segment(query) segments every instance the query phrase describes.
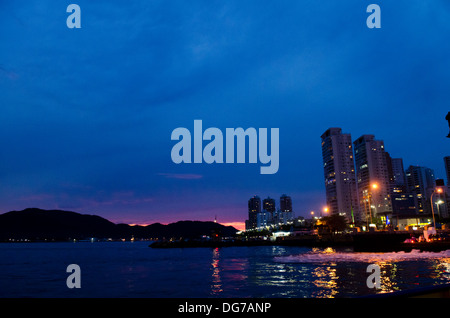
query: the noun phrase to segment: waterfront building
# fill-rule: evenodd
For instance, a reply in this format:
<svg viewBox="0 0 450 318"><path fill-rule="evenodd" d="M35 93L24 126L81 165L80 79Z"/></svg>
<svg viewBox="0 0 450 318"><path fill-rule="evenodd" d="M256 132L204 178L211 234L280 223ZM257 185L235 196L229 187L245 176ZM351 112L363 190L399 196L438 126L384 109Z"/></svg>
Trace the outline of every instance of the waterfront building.
<svg viewBox="0 0 450 318"><path fill-rule="evenodd" d="M287 211L277 210L277 211L273 213L273 224L276 226L288 225L293 223L294 217L293 212L291 211Z"/></svg>
<svg viewBox="0 0 450 318"><path fill-rule="evenodd" d="M256 221L257 219L256 228L259 230L266 229L264 228L269 228L273 223L273 213L269 211L263 210L258 213L257 214Z"/></svg>
<svg viewBox="0 0 450 318"><path fill-rule="evenodd" d="M256 195L248 200L248 219L246 222L246 229L253 229L257 227L257 214L261 212L261 199L257 196Z"/></svg>
<svg viewBox="0 0 450 318"><path fill-rule="evenodd" d="M392 212L392 203L390 193L392 188L392 184L389 175L387 161L387 157L384 147L384 141L375 139L374 135L363 135L353 142L354 147L356 175L358 193L358 197L361 213L361 217L367 222L374 222L374 217L379 217L383 223L387 222L387 218L391 216Z"/></svg>
<svg viewBox="0 0 450 318"><path fill-rule="evenodd" d="M292 224L294 219L293 209L292 208L292 202L291 197L286 195L287 194L283 194L280 198L280 209L273 213L273 220L274 224L279 226L281 225L285 225Z"/></svg>
<svg viewBox="0 0 450 318"><path fill-rule="evenodd" d="M263 200L263 210L267 211L272 213L276 211L276 205L275 200L269 197Z"/></svg>
<svg viewBox="0 0 450 318"><path fill-rule="evenodd" d="M349 223L359 222L361 220L359 212L358 199L356 187L355 170L354 165L352 144L351 135L342 133L342 128L330 128L321 135L322 145L322 153L324 173L324 179L326 194L326 202L328 210L330 214L337 214L344 215Z"/></svg>
<svg viewBox="0 0 450 318"><path fill-rule="evenodd" d="M406 178L402 158L391 158L391 164L393 176L394 185L399 186L405 186L406 188Z"/></svg>
<svg viewBox="0 0 450 318"><path fill-rule="evenodd" d="M391 224L395 226L401 223L399 219L406 219L404 218L414 217L416 213L416 209L415 204L414 195L408 191L406 184L406 176L404 171L403 160L400 158L391 158L387 151L386 154L387 165L389 177L391 183L390 194L392 206L392 217L393 221Z"/></svg>
<svg viewBox="0 0 450 318"><path fill-rule="evenodd" d="M435 188L435 180L434 171L430 168L418 166L410 166L406 171L406 175L408 192L412 193L414 195L416 210L416 214L431 214L431 205L430 198Z"/></svg>
<svg viewBox="0 0 450 318"><path fill-rule="evenodd" d="M284 212L292 212L292 202L291 197L286 195L287 194L283 194L280 198L280 210Z"/></svg>
<svg viewBox="0 0 450 318"><path fill-rule="evenodd" d="M404 192L395 193L395 192L391 195L393 215L393 218L404 218L410 216L414 216L416 213L416 209L414 195L411 193L402 193Z"/></svg>

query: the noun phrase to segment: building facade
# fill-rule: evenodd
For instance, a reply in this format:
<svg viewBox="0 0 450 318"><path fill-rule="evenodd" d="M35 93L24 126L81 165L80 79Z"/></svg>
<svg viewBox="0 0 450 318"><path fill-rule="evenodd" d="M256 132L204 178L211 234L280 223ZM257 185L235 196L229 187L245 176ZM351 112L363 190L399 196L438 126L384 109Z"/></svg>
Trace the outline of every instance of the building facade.
<svg viewBox="0 0 450 318"><path fill-rule="evenodd" d="M375 140L374 135L363 135L354 141L355 162L358 197L362 219L367 222L374 222L375 218L381 218L381 222L385 222L387 217L392 214L392 205L390 193L392 188L391 178L390 178L383 140Z"/></svg>
<svg viewBox="0 0 450 318"><path fill-rule="evenodd" d="M246 229L253 229L257 227L257 216L261 211L261 199L256 195L248 200L248 219L246 222Z"/></svg>
<svg viewBox="0 0 450 318"><path fill-rule="evenodd" d="M328 210L330 214L337 214L344 215L349 223L359 222L360 218L357 194L351 134L343 134L341 128L330 128L321 135L322 144L322 153L324 173L324 179L326 194L326 201Z"/></svg>
<svg viewBox="0 0 450 318"><path fill-rule="evenodd" d="M406 177L402 158L392 158L391 161L394 185L398 186L402 186L406 187Z"/></svg>
<svg viewBox="0 0 450 318"><path fill-rule="evenodd" d="M292 212L292 202L291 197L286 195L287 194L283 194L280 198L280 210L283 212Z"/></svg>
<svg viewBox="0 0 450 318"><path fill-rule="evenodd" d="M435 186L435 180L434 171L430 168L418 166L410 166L406 171L406 175L408 191L414 195L416 210L416 214L431 214L431 206L430 197L434 190Z"/></svg>
<svg viewBox="0 0 450 318"><path fill-rule="evenodd" d="M263 200L263 210L267 211L272 213L276 211L276 206L275 199L269 197Z"/></svg>
<svg viewBox="0 0 450 318"><path fill-rule="evenodd" d="M258 213L257 214L257 220L256 229L261 230L267 228L269 228L273 223L273 213L265 210L262 211Z"/></svg>

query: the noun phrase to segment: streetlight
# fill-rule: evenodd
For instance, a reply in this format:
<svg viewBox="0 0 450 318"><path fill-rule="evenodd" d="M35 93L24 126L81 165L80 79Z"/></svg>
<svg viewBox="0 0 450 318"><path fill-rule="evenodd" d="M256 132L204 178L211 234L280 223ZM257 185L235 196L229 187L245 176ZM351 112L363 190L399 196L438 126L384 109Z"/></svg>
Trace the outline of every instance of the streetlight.
<svg viewBox="0 0 450 318"><path fill-rule="evenodd" d="M436 228L435 221L434 208L433 199L433 195L436 193L441 193L443 192L442 188L436 188L432 193L430 198L431 202L432 213L433 219L433 226L435 230Z"/></svg>
<svg viewBox="0 0 450 318"><path fill-rule="evenodd" d="M323 209L323 211L325 214L326 216L328 213L329 209L326 205Z"/></svg>
<svg viewBox="0 0 450 318"><path fill-rule="evenodd" d="M370 218L371 224L373 224L372 213L372 205L371 200L372 192L371 190L368 194L369 208ZM372 183L370 187L374 190L378 189L378 184L376 183Z"/></svg>
<svg viewBox="0 0 450 318"><path fill-rule="evenodd" d="M436 204L438 208L438 211L439 221L441 217L440 216L440 205L444 203L444 201L440 200L439 199L436 203Z"/></svg>

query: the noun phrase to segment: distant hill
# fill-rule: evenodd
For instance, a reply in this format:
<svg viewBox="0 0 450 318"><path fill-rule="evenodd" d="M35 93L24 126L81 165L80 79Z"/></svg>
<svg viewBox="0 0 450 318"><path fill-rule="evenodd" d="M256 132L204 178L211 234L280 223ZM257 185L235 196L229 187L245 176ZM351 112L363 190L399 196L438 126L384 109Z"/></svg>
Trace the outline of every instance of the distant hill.
<svg viewBox="0 0 450 318"><path fill-rule="evenodd" d="M190 221L181 221L165 225L159 223L155 223L147 226L131 226L127 224L116 224L108 220L96 215L90 215L67 211L57 210L44 210L36 208L29 208L21 211L12 211L0 215L0 240L3 241L11 239L48 240L62 241L67 240L91 238L109 238L118 239L122 238L129 239L133 236L137 239L142 238L196 238L206 235L210 236L214 233L224 236L233 236L237 231L234 227L226 226L212 222Z"/></svg>

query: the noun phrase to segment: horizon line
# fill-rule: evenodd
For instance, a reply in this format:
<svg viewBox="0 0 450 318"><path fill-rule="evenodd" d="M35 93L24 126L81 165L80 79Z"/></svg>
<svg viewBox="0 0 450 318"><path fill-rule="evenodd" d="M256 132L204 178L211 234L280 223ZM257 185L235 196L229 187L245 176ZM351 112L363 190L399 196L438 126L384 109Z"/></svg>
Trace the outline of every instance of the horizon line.
<svg viewBox="0 0 450 318"><path fill-rule="evenodd" d="M159 224L166 225L173 224L179 222L215 222L216 221L210 220L191 220L187 219L179 220L171 222L158 222L158 221L150 223L134 223L120 222L114 221L108 218L101 216L97 214L83 213L70 210L64 210L59 208L53 209L46 209L35 207L29 207L21 210L13 210L1 213L0 215L12 212L22 212L26 210L32 210L32 209L44 211L58 211L76 213L82 215L86 215L97 216L102 218L117 225L121 224L125 224L131 226L148 226L154 224ZM231 226L238 230L245 230L245 222L237 222L239 221L231 222L217 222L219 224L225 226Z"/></svg>

